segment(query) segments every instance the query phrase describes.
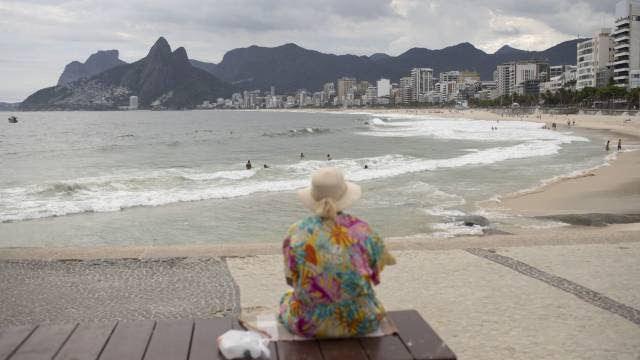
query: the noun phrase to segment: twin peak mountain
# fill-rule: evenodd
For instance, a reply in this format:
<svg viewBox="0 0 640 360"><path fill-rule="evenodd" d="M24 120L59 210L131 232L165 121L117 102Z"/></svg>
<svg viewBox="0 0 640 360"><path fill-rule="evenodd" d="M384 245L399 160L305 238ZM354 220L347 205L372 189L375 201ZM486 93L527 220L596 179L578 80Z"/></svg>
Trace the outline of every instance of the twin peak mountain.
<svg viewBox="0 0 640 360"><path fill-rule="evenodd" d="M407 74L414 67L432 67L435 74L451 70L476 70L484 80L491 79L497 65L506 61L539 58L548 59L551 65L576 64L576 44L580 39L567 41L543 51L526 51L504 46L493 54L488 54L468 43L464 43L437 50L413 48L398 56L377 53L370 56L336 55L305 49L294 44L287 44L273 48L254 46L232 50L226 53L219 64L208 63L188 58L186 50L181 46L172 52L167 40L160 36L145 57L131 64L118 59L118 50L101 51L90 56L84 64L76 61L67 65L56 86L40 90L28 97L20 106L25 110L72 110L77 109L106 110L128 105L130 96L138 96L140 108L157 107L175 109L192 108L206 100L214 101L217 97L229 97L233 92L242 90L267 89L274 85L279 93L289 93L301 89L314 90L322 88L323 84L344 76L351 76L372 82L382 77L396 81Z"/></svg>

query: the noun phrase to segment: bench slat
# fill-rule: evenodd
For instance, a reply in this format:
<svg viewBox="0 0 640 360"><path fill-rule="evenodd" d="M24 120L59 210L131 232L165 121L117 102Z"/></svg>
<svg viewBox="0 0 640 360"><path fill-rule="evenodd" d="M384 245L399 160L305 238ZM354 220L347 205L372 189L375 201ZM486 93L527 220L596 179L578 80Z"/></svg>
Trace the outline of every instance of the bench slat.
<svg viewBox="0 0 640 360"><path fill-rule="evenodd" d="M368 360L367 356L358 339L330 339L326 340L318 341L322 354L325 359L341 359L364 360Z"/></svg>
<svg viewBox="0 0 640 360"><path fill-rule="evenodd" d="M29 336L34 330L36 326L13 326L15 327L0 328L0 359L4 360L18 348Z"/></svg>
<svg viewBox="0 0 640 360"><path fill-rule="evenodd" d="M88 323L80 324L55 358L57 360L96 360L103 348L116 325L116 320L110 322Z"/></svg>
<svg viewBox="0 0 640 360"><path fill-rule="evenodd" d="M412 360L413 356L409 352L401 340L398 336L385 336L381 337L360 338L359 339L370 360Z"/></svg>
<svg viewBox="0 0 640 360"><path fill-rule="evenodd" d="M278 341L276 344L279 360L323 360L323 357L317 341L313 340L309 340L305 341Z"/></svg>
<svg viewBox="0 0 640 360"><path fill-rule="evenodd" d="M58 351L76 328L77 324L42 324L34 332L17 351L10 359L15 360L32 360L49 359L53 358Z"/></svg>
<svg viewBox="0 0 640 360"><path fill-rule="evenodd" d="M397 327L399 336L415 359L455 360L456 356L448 347L444 342L424 320L416 310L401 311L389 312L388 315Z"/></svg>
<svg viewBox="0 0 640 360"><path fill-rule="evenodd" d="M201 320L195 320L194 330L189 358L191 360L224 360L224 357L219 353L216 338L231 328L232 324L232 320L231 317L220 318Z"/></svg>
<svg viewBox="0 0 640 360"><path fill-rule="evenodd" d="M154 321L122 321L117 324L115 329L102 354L99 359L102 360L141 360L147 347L155 324Z"/></svg>
<svg viewBox="0 0 640 360"><path fill-rule="evenodd" d="M158 320L145 355L145 360L187 360L193 327L193 320Z"/></svg>

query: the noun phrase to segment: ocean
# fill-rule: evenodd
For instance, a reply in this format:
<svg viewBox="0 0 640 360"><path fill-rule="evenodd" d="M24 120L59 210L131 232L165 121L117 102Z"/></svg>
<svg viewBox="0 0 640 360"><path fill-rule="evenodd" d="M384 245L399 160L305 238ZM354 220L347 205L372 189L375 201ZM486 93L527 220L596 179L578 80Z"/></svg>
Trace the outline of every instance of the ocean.
<svg viewBox="0 0 640 360"><path fill-rule="evenodd" d="M558 131L546 130L534 122L450 119L428 116L355 113L239 111L200 111L38 112L18 113L19 123L10 125L6 120L10 113L0 113L0 220L0 247L262 243L281 241L290 224L308 214L297 199L294 191L307 185L312 170L329 165L343 169L347 178L362 185L363 197L348 211L367 220L384 237L426 234L441 237L483 233L481 227L466 227L454 217L472 213L488 217L495 227L549 227L557 224L480 210L476 202L536 187L558 178L603 164L606 160L600 137L590 132L566 127L562 122ZM250 160L254 167L246 171L246 160Z"/></svg>

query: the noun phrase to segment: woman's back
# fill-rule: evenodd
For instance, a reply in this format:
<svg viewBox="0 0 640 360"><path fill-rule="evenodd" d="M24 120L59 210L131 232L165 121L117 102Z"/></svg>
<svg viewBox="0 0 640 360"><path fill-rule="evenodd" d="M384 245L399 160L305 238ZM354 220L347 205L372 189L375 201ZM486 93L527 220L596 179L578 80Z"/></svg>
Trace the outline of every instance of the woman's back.
<svg viewBox="0 0 640 360"><path fill-rule="evenodd" d="M375 297L371 284L379 284L379 275L383 265L384 244L367 223L351 215L340 213L333 220L317 216L308 217L292 225L283 244L283 251L287 281L294 289L284 295L281 301L280 320L293 332L304 336L327 337L337 337L359 335L376 330L384 313L384 309Z"/></svg>

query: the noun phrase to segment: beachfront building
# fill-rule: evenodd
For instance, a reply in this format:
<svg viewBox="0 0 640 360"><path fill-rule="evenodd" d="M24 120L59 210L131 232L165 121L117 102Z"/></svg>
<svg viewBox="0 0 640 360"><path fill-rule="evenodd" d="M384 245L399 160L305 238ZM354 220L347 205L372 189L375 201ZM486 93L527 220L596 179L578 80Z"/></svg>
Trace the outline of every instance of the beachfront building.
<svg viewBox="0 0 640 360"><path fill-rule="evenodd" d="M576 89L580 90L586 87L596 87L596 80L598 71L606 66L613 61L613 40L611 36L610 29L603 28L592 38L577 44L577 78Z"/></svg>
<svg viewBox="0 0 640 360"><path fill-rule="evenodd" d="M411 71L410 81L411 89L411 102L425 102L425 97L427 93L434 89L433 78L433 69L429 68L413 68Z"/></svg>
<svg viewBox="0 0 640 360"><path fill-rule="evenodd" d="M631 88L640 86L640 2L628 0L617 2L615 12L615 27L612 34L614 43L613 79L617 86Z"/></svg>
<svg viewBox="0 0 640 360"><path fill-rule="evenodd" d="M351 93L353 88L356 84L356 79L352 77L342 77L337 80L337 91L336 96L338 100L338 104L345 104L350 91Z"/></svg>
<svg viewBox="0 0 640 360"><path fill-rule="evenodd" d="M412 78L410 77L402 77L404 78L400 78L399 89L399 93L400 103L407 104L411 102L412 100Z"/></svg>
<svg viewBox="0 0 640 360"><path fill-rule="evenodd" d="M130 96L129 101L129 109L137 109L139 105L138 96Z"/></svg>
<svg viewBox="0 0 640 360"><path fill-rule="evenodd" d="M534 60L515 61L503 63L497 66L496 74L497 88L499 96L515 94L518 90L518 86L529 80L546 81L546 76L549 72L549 63L545 60L532 59Z"/></svg>
<svg viewBox="0 0 640 360"><path fill-rule="evenodd" d="M560 89L570 87L574 88L576 87L571 85L576 82L577 74L577 66L569 65L552 66L551 68L561 68L565 70L557 76L557 70L551 69L549 73L553 75L548 82L541 82L539 85L541 93L549 92L554 93Z"/></svg>
<svg viewBox="0 0 640 360"><path fill-rule="evenodd" d="M457 82L462 82L462 78L461 73L460 71L449 71L447 72L441 72L439 75L439 82L443 83L444 82L454 82L459 83Z"/></svg>
<svg viewBox="0 0 640 360"><path fill-rule="evenodd" d="M389 79L386 79L382 78L377 81L377 97L380 98L385 97L389 98L391 91L391 84Z"/></svg>

